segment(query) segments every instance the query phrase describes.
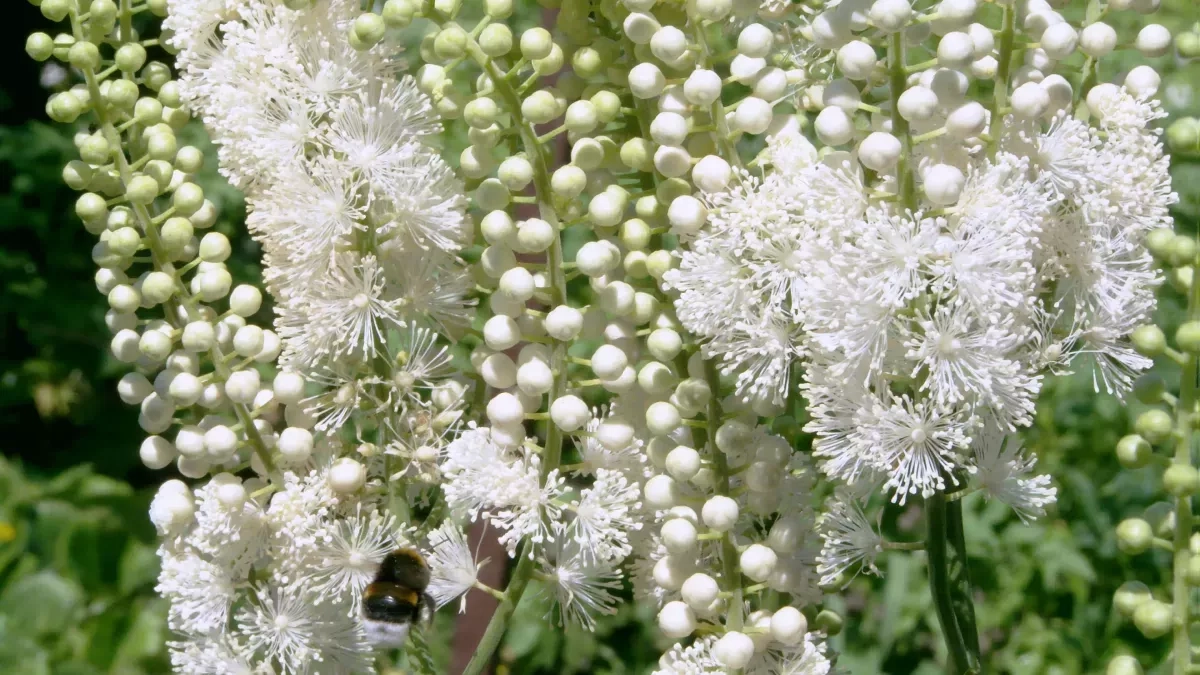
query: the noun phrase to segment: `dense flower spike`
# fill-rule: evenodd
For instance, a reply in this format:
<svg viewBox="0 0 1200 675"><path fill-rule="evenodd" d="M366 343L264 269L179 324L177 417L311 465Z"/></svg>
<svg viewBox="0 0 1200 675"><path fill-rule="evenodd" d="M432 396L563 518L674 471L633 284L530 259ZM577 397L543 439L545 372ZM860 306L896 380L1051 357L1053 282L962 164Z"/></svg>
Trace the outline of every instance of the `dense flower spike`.
<svg viewBox="0 0 1200 675"><path fill-rule="evenodd" d="M182 672L363 672L380 661L361 617L364 591L391 550L413 545L429 560L428 602L440 608L478 587L501 601L466 673L485 670L531 577L542 579L556 605L555 620L590 629L617 608L624 577L673 640L656 673L829 674L837 661L824 642L841 621L819 607L826 593L891 551L924 547L952 673L978 672L959 500L977 489L1030 520L1052 508L1057 490L1019 443L1046 375L1089 367L1098 389L1123 396L1166 343L1146 327L1162 277L1155 258L1190 271L1196 247L1169 232L1173 195L1158 132L1157 73L1139 65L1118 84L1098 82L1098 61L1127 42L1150 58L1170 50L1170 33L1151 23L1130 44L1105 22L1107 13L1156 3L1108 2L1076 26L1047 2L861 0L561 3L553 25L512 33L512 0L467 7L458 0L387 0L368 13L354 0L159 0L118 9L110 0L41 0L48 19L71 19L71 35L30 38L30 55L69 61L84 82L51 98L47 113L64 124L93 113L65 179L83 192L76 211L99 240L97 287L109 297L113 355L136 368L119 386L123 400L141 406L142 461L196 481L167 480L149 510L162 539L160 591L169 601L174 666ZM175 130L195 113L217 145L221 173L247 196L249 231L263 249L264 289L232 283L229 239L213 231L217 210L188 178L200 168L200 151L176 147ZM461 527L472 520L496 530L514 564L506 590L487 588ZM924 542L887 541L876 514L912 502L921 503L929 532ZM1171 438L1170 417L1147 419L1122 453L1144 464L1147 445ZM145 42L131 30L133 12L164 14L162 37ZM442 120L462 120L468 145L445 159ZM408 74L397 57L400 28L423 31ZM180 79L145 61L145 45L174 52ZM1126 528L1133 549L1149 541L1138 523ZM1173 467L1172 491L1196 484ZM814 451L802 452L801 414ZM274 331L252 323L273 311Z"/></svg>

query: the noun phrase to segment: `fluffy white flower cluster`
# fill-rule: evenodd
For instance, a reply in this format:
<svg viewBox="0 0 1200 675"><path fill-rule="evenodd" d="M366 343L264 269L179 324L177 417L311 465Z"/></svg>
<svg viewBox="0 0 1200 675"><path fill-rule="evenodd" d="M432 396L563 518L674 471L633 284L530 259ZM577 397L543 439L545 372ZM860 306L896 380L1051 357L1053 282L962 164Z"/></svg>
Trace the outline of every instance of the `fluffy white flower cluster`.
<svg viewBox="0 0 1200 675"><path fill-rule="evenodd" d="M812 70L789 77L797 85L774 98L775 106L819 110L813 123L818 150L792 116L745 98L728 119L735 131L765 134L767 146L748 170L702 158L692 172L701 193L671 203L672 227L691 242L664 281L678 293L678 318L737 381L739 395L762 406L784 404L799 371L822 472L850 488L839 493L825 522L821 569L827 583L859 562L869 569L880 544L858 502L881 486L897 502L977 486L1026 518L1040 516L1056 496L1047 476L1030 476L1033 465L1013 432L1030 423L1043 376L1086 361L1100 390L1123 395L1151 361L1133 349L1128 337L1153 311L1160 274L1145 246L1147 234L1172 225L1167 209L1175 200L1156 128L1158 75L1145 65L1128 72L1122 85L1092 84L1097 61L1117 46L1116 32L1098 16L1074 26L1044 1L1005 6L1003 25L985 26L974 0L945 0L922 15L904 1L844 1L814 16L748 25L740 33L737 60L761 60L773 37L809 40L836 64L827 80L812 81ZM1164 53L1170 36L1152 24L1139 33L1135 46L1149 57ZM1054 69L1081 51L1089 79L1076 87ZM909 45L927 41L937 58L909 66ZM994 80L992 100L972 100L975 80ZM1038 41L1015 70L1013 40ZM752 86L774 75L760 62ZM688 101L697 93L692 74L682 87ZM753 124L745 107L764 116Z"/></svg>

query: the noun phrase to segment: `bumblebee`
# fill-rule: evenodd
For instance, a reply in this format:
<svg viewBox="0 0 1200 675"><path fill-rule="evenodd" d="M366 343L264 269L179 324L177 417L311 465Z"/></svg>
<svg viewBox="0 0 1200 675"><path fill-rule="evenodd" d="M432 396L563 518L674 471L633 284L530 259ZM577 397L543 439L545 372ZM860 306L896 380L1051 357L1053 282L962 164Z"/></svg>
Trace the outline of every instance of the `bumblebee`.
<svg viewBox="0 0 1200 675"><path fill-rule="evenodd" d="M406 641L413 623L427 624L431 619L435 605L431 597L425 592L430 582L430 570L424 558L417 550L410 548L400 548L385 556L374 579L365 589L362 604L363 619L368 641L377 647L393 648L403 646Z"/></svg>

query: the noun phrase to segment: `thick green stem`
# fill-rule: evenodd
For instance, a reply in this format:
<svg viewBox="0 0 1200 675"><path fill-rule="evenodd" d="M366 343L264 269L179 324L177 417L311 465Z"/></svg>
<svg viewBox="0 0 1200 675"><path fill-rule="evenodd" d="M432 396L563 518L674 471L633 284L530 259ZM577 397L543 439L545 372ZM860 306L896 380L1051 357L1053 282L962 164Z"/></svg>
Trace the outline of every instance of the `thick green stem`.
<svg viewBox="0 0 1200 675"><path fill-rule="evenodd" d="M925 499L925 512L927 529L926 542L929 581L936 614L943 631L948 652L950 675L964 675L978 671L972 669L968 649L955 611L950 570L950 550L947 526L947 502L943 494L935 493Z"/></svg>
<svg viewBox="0 0 1200 675"><path fill-rule="evenodd" d="M999 36L997 71L995 78L993 101L990 120L991 149L993 153L998 149L1001 111L1007 103L1015 34L1015 9L1006 3L1003 7L1002 25Z"/></svg>
<svg viewBox="0 0 1200 675"><path fill-rule="evenodd" d="M910 210L915 210L917 205L915 179L910 165L913 145L908 122L899 112L899 97L906 89L907 75L906 71L904 39L902 31L893 34L890 38L888 51L889 85L891 100L891 109L892 133L901 141L902 149L897 166L897 193L901 198L901 203Z"/></svg>

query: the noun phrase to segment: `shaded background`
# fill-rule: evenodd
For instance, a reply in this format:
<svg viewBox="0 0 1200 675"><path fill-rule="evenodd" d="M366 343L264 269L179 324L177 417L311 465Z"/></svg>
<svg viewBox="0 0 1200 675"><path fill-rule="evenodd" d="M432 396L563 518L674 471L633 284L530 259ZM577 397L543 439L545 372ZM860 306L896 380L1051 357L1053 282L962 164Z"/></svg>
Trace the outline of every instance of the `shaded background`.
<svg viewBox="0 0 1200 675"><path fill-rule="evenodd" d="M72 214L76 195L61 183L60 168L75 155L69 128L51 124L43 112L47 89L67 74L33 62L22 51L28 32L52 29L36 8L18 0L4 3L0 95L0 452L0 673L167 673L165 607L152 593L158 566L146 507L162 475L143 468L136 454L142 437L134 409L119 402L114 388L124 369L109 356L104 297L96 292L89 252L94 242ZM1110 613L1112 593L1124 580L1137 578L1162 593L1168 554L1156 550L1133 558L1117 553L1112 527L1121 519L1153 507L1157 479L1152 470L1120 471L1112 449L1139 408L1092 394L1088 377L1049 382L1027 441L1060 488L1058 509L1033 526L1023 526L1007 509L968 498L967 533L989 672L1040 675L1078 675L1102 672L1109 656L1121 650L1137 654L1149 672L1161 672L1166 641L1148 641ZM834 604L846 616L846 630L833 640L845 668L856 675L939 672L940 644L920 554L892 554L883 561L883 579L859 576ZM652 631L653 608L627 603L592 634L547 625L548 602L537 592L527 594L498 660L497 674L648 673L667 644ZM223 214L217 228L231 237L235 252L229 267L238 281L256 280L258 251L244 233L242 199L215 174L211 160L199 182ZM1200 115L1200 66L1164 57L1154 64L1166 73L1162 96L1171 113ZM488 599L476 593L465 616L439 615L439 659L448 664L452 650L464 654L491 611ZM1195 232L1200 209L1200 162L1180 156L1172 167L1181 201L1176 213L1180 231ZM1195 0L1165 0L1156 20L1177 31L1200 19ZM921 527L918 505L886 513L884 528L898 534ZM1160 313L1169 335L1182 312L1179 293L1165 287ZM527 0L518 15L523 26L542 21L542 9ZM207 148L201 129L189 128L180 140ZM1137 16L1116 16L1121 35L1131 35ZM1131 53L1129 64L1113 64L1101 79L1112 79L1139 58ZM462 147L462 130L452 125L447 131L449 147ZM503 576L502 555L492 554L491 575Z"/></svg>

